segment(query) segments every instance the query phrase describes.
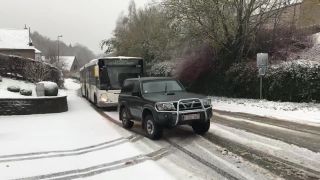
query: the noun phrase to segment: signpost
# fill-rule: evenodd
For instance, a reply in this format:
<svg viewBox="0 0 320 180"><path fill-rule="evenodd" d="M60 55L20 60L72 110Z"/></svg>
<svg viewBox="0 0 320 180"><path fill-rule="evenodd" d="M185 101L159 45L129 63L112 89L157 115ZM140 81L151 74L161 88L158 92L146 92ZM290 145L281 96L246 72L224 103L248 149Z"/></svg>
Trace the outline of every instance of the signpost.
<svg viewBox="0 0 320 180"><path fill-rule="evenodd" d="M263 76L265 76L268 65L268 53L258 53L257 56L257 64L260 80L260 99L262 99L262 88L263 84L262 79L263 81Z"/></svg>

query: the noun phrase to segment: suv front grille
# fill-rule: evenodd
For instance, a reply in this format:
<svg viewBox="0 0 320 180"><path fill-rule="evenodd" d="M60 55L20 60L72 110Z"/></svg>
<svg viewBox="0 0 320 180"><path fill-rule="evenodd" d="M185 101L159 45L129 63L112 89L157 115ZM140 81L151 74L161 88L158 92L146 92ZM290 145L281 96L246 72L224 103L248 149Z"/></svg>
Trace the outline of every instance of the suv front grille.
<svg viewBox="0 0 320 180"><path fill-rule="evenodd" d="M194 99L190 99L192 100L184 100L180 101L179 107L179 111L194 110L198 109L202 109L202 105L200 100ZM177 104L179 103L174 103L174 105L177 109Z"/></svg>

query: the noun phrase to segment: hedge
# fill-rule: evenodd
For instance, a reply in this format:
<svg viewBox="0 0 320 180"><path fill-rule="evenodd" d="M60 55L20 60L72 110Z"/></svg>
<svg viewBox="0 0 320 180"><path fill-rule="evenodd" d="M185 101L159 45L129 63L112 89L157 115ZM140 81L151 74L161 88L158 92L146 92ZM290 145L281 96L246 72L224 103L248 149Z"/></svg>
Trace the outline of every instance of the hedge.
<svg viewBox="0 0 320 180"><path fill-rule="evenodd" d="M313 63L305 61L296 61L294 62L288 62L273 66L267 69L267 73L263 80L263 96L265 99L277 101L306 102L316 101L320 103L320 63ZM243 64L234 64L225 74L225 80L226 96L246 98L259 98L259 79L257 69L255 64Z"/></svg>

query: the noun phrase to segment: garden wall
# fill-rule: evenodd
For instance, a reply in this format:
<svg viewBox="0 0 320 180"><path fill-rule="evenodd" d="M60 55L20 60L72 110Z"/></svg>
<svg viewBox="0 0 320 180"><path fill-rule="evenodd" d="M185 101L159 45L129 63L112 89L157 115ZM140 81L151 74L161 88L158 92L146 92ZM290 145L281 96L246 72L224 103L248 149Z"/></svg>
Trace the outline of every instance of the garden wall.
<svg viewBox="0 0 320 180"><path fill-rule="evenodd" d="M64 112L68 111L67 98L67 96L58 96L56 97L52 97L30 98L18 98L20 99L6 98L0 99L0 115L23 115L36 114L57 113Z"/></svg>

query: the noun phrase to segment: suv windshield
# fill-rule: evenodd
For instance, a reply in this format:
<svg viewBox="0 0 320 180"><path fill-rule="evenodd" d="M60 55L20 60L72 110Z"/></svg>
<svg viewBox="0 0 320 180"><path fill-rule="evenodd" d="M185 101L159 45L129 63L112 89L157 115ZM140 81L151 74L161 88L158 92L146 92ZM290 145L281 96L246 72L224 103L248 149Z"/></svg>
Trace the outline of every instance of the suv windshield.
<svg viewBox="0 0 320 180"><path fill-rule="evenodd" d="M143 82L142 86L144 95L145 94L154 93L168 92L177 91L181 91L185 90L183 88L177 81L173 80L160 80L158 81L149 81Z"/></svg>

